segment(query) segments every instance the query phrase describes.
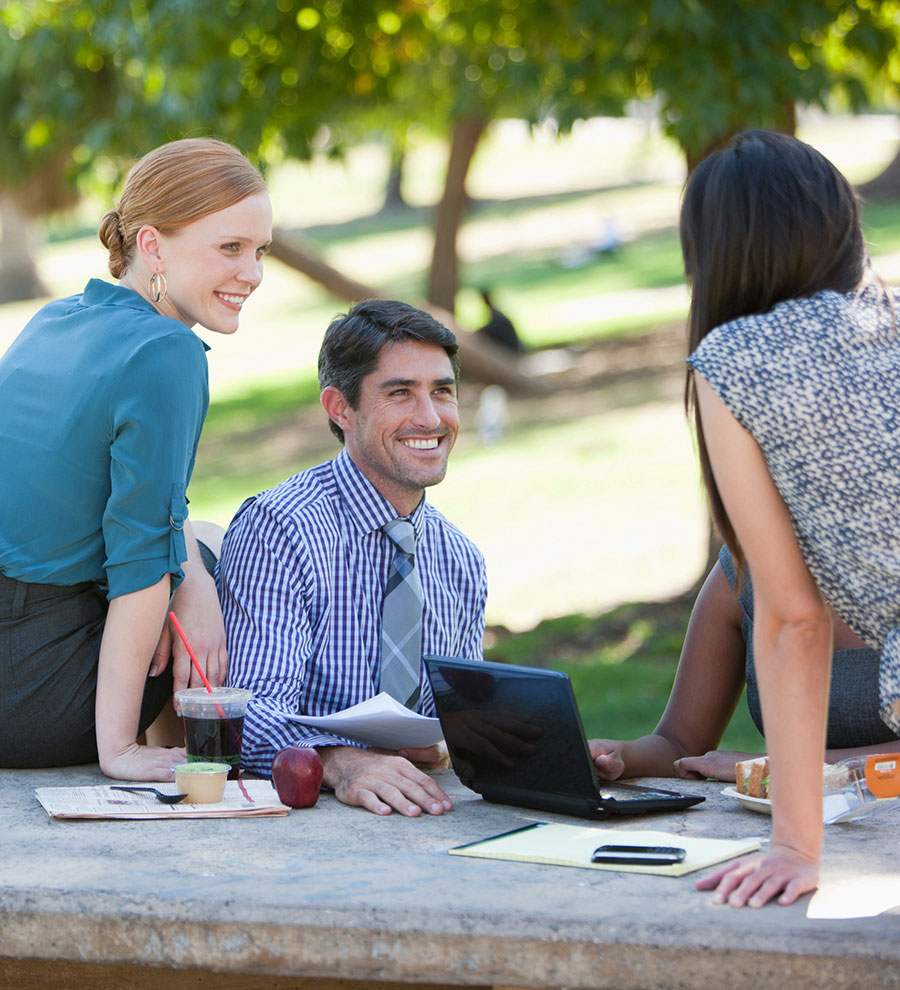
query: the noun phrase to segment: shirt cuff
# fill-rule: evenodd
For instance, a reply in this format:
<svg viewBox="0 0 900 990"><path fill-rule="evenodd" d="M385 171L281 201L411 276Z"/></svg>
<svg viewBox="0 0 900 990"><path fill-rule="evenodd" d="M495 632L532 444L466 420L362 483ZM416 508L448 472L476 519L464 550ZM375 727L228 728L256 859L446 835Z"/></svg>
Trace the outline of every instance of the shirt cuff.
<svg viewBox="0 0 900 990"><path fill-rule="evenodd" d="M168 574L172 577L172 591L183 581L184 574L180 567L173 573L170 569L170 558L156 558L106 566L106 577L109 590L107 596L110 600L114 598L152 587Z"/></svg>

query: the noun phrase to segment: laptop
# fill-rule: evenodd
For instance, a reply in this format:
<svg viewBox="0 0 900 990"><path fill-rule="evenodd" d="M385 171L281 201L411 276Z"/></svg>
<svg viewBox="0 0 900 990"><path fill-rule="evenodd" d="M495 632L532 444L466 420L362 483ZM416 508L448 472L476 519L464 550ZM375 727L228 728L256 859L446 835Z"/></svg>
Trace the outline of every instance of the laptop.
<svg viewBox="0 0 900 990"><path fill-rule="evenodd" d="M423 657L453 768L463 784L489 801L592 819L685 809L704 801L705 797L616 782L598 782L568 674L551 670L436 656Z"/></svg>

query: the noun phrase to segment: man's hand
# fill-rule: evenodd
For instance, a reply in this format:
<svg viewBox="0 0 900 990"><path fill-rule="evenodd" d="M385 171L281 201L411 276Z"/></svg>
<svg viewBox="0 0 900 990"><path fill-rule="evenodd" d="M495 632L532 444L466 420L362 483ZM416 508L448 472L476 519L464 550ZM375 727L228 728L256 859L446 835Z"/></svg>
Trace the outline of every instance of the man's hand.
<svg viewBox="0 0 900 990"><path fill-rule="evenodd" d="M324 773L323 784L332 788L340 801L349 805L364 807L375 814L388 815L393 809L408 817L418 817L423 811L432 815L439 815L452 809L452 802L437 784L408 760L397 755L345 746L319 747Z"/></svg>
<svg viewBox="0 0 900 990"><path fill-rule="evenodd" d="M735 763L753 759L760 755L736 751L716 751L708 752L702 756L684 757L674 762L674 768L677 776L684 779L713 779L728 782L735 782Z"/></svg>

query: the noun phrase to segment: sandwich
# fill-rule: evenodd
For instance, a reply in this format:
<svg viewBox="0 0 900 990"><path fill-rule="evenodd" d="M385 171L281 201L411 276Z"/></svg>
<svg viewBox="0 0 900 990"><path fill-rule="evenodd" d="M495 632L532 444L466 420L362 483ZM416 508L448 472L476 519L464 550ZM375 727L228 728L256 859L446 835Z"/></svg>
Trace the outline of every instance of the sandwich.
<svg viewBox="0 0 900 990"><path fill-rule="evenodd" d="M768 756L762 756L754 759L742 761L735 764L735 770L736 788L739 793L752 797L766 799L770 797L770 774Z"/></svg>
<svg viewBox="0 0 900 990"><path fill-rule="evenodd" d="M771 798L772 788L770 778L769 761L767 755L735 763L736 790L740 793L751 797L766 799ZM854 777L845 762L836 764L823 764L823 786L825 790L839 790L847 786Z"/></svg>

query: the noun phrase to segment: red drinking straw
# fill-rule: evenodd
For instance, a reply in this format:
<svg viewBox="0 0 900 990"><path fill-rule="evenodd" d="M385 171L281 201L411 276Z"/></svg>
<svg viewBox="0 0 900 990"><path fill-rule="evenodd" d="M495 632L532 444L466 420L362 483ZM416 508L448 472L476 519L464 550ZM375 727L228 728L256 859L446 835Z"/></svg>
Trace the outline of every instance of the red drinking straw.
<svg viewBox="0 0 900 990"><path fill-rule="evenodd" d="M204 673L174 612L170 611L169 616L189 655L196 671L199 675L207 691L212 695L213 689ZM227 721L238 748L240 752L240 739L235 728L227 718L218 702L214 702L219 716L223 721ZM254 803L240 778L239 769L237 782L246 800L250 803Z"/></svg>
<svg viewBox="0 0 900 990"><path fill-rule="evenodd" d="M207 691L212 695L213 689L200 665L174 612L170 611L169 616L185 647L196 671L200 677ZM224 712L218 702L214 702L220 718L225 719Z"/></svg>

